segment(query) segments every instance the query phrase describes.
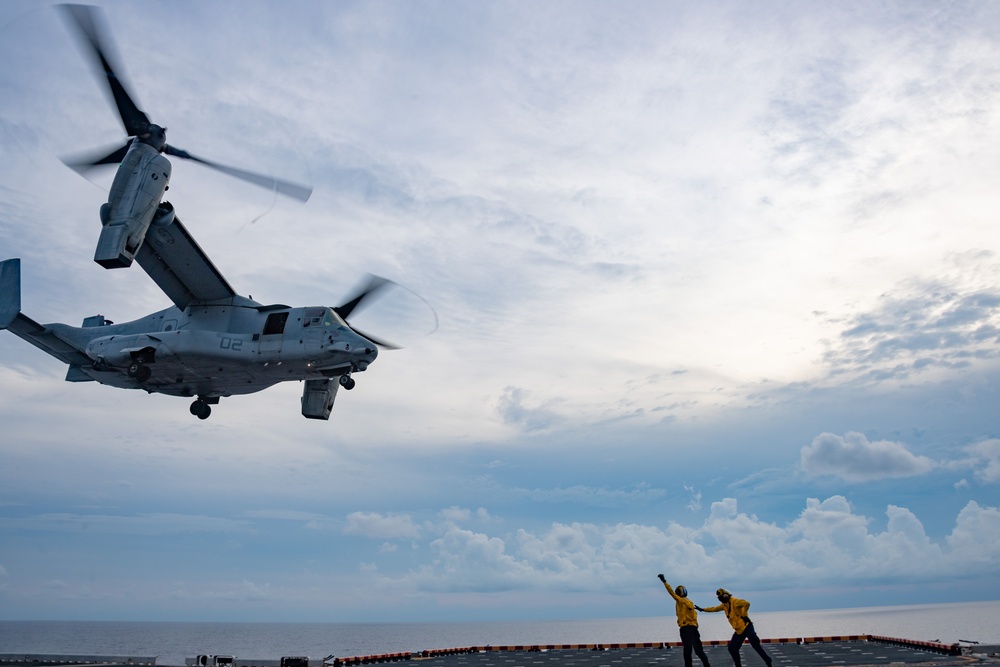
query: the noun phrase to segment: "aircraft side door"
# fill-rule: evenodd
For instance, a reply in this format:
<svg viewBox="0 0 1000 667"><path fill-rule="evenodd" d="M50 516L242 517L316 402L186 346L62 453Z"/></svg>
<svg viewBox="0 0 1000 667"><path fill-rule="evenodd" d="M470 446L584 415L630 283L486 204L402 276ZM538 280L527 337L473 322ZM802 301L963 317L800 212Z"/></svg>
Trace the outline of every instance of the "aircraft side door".
<svg viewBox="0 0 1000 667"><path fill-rule="evenodd" d="M283 345L285 329L289 315L288 311L268 313L268 315L258 344L258 352L261 355L272 356L279 356Z"/></svg>
<svg viewBox="0 0 1000 667"><path fill-rule="evenodd" d="M310 357L316 357L321 353L326 332L324 325L326 317L326 308L317 307L304 309L302 325L303 326L302 337L303 346L305 354Z"/></svg>

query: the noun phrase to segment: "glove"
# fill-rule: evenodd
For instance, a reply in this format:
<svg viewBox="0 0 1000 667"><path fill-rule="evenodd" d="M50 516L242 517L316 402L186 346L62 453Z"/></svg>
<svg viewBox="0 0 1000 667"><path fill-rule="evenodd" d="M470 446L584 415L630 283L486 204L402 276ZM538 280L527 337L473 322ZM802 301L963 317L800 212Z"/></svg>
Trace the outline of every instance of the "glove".
<svg viewBox="0 0 1000 667"><path fill-rule="evenodd" d="M665 583L665 577L663 574L659 574L657 575L660 581Z"/></svg>
<svg viewBox="0 0 1000 667"><path fill-rule="evenodd" d="M694 607L697 611L702 612L706 611L698 605L694 605Z"/></svg>

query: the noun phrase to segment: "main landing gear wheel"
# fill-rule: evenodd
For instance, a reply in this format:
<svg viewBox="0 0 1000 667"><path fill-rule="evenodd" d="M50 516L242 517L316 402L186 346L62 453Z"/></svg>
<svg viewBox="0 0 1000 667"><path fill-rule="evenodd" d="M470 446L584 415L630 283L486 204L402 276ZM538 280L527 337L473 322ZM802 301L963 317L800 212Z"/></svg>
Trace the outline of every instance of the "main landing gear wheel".
<svg viewBox="0 0 1000 667"><path fill-rule="evenodd" d="M211 406L201 399L197 399L191 404L190 409L191 414L197 416L199 419L204 420L208 418L211 414Z"/></svg>
<svg viewBox="0 0 1000 667"><path fill-rule="evenodd" d="M126 372L128 376L142 383L146 382L151 376L151 370L140 361L132 361L127 368Z"/></svg>
<svg viewBox="0 0 1000 667"><path fill-rule="evenodd" d="M341 375L339 379L340 385L344 387L346 390L350 390L354 388L356 384L356 381L348 375Z"/></svg>

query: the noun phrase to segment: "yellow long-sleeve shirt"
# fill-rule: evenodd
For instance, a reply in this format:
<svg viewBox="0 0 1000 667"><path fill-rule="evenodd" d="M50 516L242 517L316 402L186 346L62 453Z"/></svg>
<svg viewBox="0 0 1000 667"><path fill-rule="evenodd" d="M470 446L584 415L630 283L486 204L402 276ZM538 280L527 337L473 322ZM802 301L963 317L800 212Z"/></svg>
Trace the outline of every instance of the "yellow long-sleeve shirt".
<svg viewBox="0 0 1000 667"><path fill-rule="evenodd" d="M691 626L698 627L697 616L697 612L694 608L694 603L688 598L678 596L670 585L665 580L663 583L667 591L676 602L675 609L678 627Z"/></svg>
<svg viewBox="0 0 1000 667"><path fill-rule="evenodd" d="M742 634L749 623L748 611L750 604L747 600L731 597L729 601L715 606L703 609L704 612L712 612L725 611L727 618L735 632Z"/></svg>

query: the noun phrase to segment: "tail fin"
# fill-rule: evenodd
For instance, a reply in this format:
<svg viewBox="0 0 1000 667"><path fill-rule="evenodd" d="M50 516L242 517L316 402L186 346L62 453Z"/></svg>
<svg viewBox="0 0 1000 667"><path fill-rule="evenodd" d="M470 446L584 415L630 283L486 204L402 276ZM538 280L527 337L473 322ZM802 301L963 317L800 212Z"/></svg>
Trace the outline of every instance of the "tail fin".
<svg viewBox="0 0 1000 667"><path fill-rule="evenodd" d="M73 341L62 338L57 331L36 322L20 312L21 304L21 292L20 259L15 258L0 262L0 330L7 329L12 333L67 364L79 366L93 364L92 360ZM65 325L50 325L56 327L65 327Z"/></svg>
<svg viewBox="0 0 1000 667"><path fill-rule="evenodd" d="M6 329L12 324L20 312L21 304L20 259L15 258L0 262L0 329Z"/></svg>

